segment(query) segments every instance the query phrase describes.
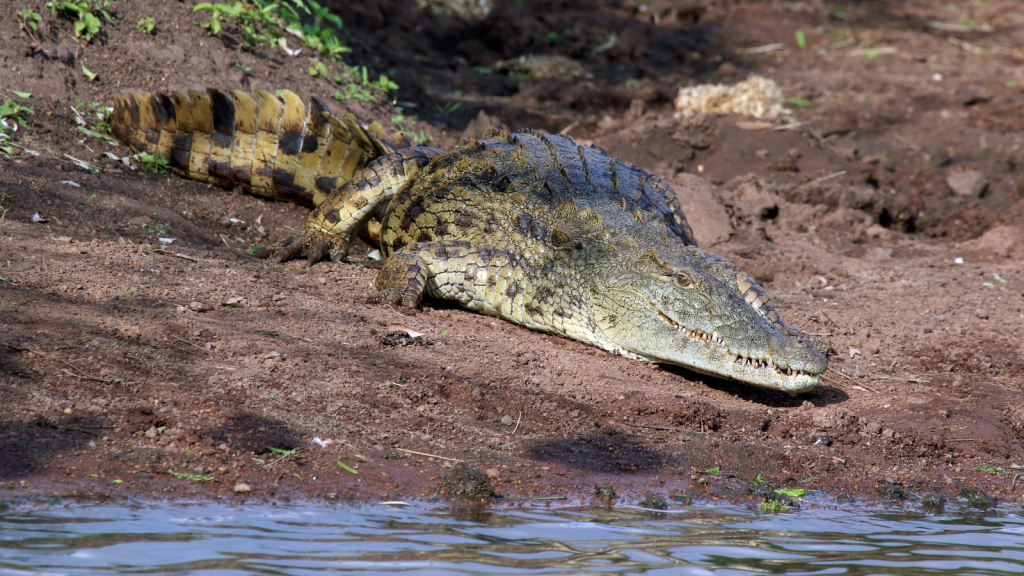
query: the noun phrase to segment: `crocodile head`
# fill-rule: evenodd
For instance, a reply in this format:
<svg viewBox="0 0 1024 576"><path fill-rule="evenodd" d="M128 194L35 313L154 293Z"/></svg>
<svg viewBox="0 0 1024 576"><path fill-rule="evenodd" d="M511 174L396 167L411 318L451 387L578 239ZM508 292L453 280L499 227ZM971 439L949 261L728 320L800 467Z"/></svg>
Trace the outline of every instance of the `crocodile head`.
<svg viewBox="0 0 1024 576"><path fill-rule="evenodd" d="M811 343L781 321L759 285L727 260L698 248L670 240L667 244L661 237L655 242L627 242L603 253L598 276L593 278L591 303L595 308L592 313L604 335L618 350L649 361L678 365L695 371L794 394L813 389L828 366L827 360Z"/></svg>

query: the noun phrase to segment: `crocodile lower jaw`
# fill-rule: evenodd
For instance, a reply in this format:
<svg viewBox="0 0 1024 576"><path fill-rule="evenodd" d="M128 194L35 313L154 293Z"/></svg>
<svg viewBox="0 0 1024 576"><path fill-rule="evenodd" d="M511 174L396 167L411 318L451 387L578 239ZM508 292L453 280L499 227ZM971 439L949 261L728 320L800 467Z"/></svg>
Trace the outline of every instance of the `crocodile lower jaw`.
<svg viewBox="0 0 1024 576"><path fill-rule="evenodd" d="M783 369L776 365L771 358L765 359L746 357L729 350L723 339L695 328L689 329L679 324L663 313L659 312L660 318L686 339L711 345L709 352L716 352L722 356L725 361L712 368L689 363L683 365L694 371L718 377L728 378L762 387L783 391L793 394L809 391L819 385L820 381L819 375L789 368ZM651 361L666 361L655 359Z"/></svg>

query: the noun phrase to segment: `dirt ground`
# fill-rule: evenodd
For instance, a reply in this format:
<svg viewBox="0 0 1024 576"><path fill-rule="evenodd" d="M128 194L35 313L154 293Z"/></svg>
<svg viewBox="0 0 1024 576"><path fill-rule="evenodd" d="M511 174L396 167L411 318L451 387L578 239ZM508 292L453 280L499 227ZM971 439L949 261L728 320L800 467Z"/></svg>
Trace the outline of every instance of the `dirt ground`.
<svg viewBox="0 0 1024 576"><path fill-rule="evenodd" d="M0 102L23 90L34 113L14 138L30 152L0 158L0 436L0 499L22 494L143 497L323 498L364 501L430 498L456 459L484 470L504 497L566 497L570 503L594 501L596 487L613 487L621 501L634 503L647 496L744 499L756 474L781 485L875 498L915 497L976 487L1004 500L1020 500L1024 445L1024 7L1015 0L887 0L878 2L654 0L501 1L489 19L475 25L425 16L411 0L326 3L343 18L347 62L395 78L400 87L394 101L347 105L363 123L402 114L443 148L495 126L563 131L653 171L674 185L702 245L731 259L764 283L789 322L831 343L837 352L820 388L797 398L620 357L430 300L415 317L363 302L376 272L363 244L346 264L269 265L248 253L301 225L306 209L134 170L103 154L129 152L77 131L74 111L131 90L287 87L302 95L330 96L338 87L307 73L308 59L269 49L242 50L231 26L215 39L193 24L192 2L115 2L114 20L93 43L76 42L69 22L38 6L44 22L32 37L20 31L13 2L0 7ZM755 73L780 84L797 123L761 130L739 117L674 118L672 100L681 85L740 81ZM538 78L501 72L499 62L530 54L560 54L583 63L583 77ZM946 179L971 170L985 178L981 196L954 193ZM426 344L403 345L384 338L392 322L423 332ZM153 16L156 35L137 32L135 21ZM74 158L100 168L90 174ZM82 65L99 76L87 82Z"/></svg>

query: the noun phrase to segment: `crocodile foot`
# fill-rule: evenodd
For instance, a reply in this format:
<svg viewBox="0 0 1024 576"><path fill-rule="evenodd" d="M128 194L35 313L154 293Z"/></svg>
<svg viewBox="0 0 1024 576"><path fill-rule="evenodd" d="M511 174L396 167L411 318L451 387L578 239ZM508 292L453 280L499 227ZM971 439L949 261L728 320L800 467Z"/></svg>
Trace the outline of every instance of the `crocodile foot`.
<svg viewBox="0 0 1024 576"><path fill-rule="evenodd" d="M260 258L266 258L273 262L278 263L297 258L305 258L307 267L312 265L326 257L332 262L341 262L346 258L349 250L349 243L343 237L308 228L304 228L287 237L275 245L267 248L255 255Z"/></svg>

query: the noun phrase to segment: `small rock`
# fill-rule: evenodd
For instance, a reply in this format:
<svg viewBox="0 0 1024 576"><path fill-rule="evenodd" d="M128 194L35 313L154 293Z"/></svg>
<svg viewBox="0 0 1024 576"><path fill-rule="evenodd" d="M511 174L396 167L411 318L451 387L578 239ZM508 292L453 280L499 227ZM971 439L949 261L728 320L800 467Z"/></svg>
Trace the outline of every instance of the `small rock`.
<svg viewBox="0 0 1024 576"><path fill-rule="evenodd" d="M813 445L822 445L828 447L832 445L832 439L827 435L822 434L813 436Z"/></svg>
<svg viewBox="0 0 1024 576"><path fill-rule="evenodd" d="M877 490L880 497L885 500L896 501L900 501L904 500L906 496L905 491L901 485L889 480L885 480L884 482Z"/></svg>
<svg viewBox="0 0 1024 576"><path fill-rule="evenodd" d="M39 223L44 223L48 222L48 219L43 217L37 212L32 216L32 222Z"/></svg>
<svg viewBox="0 0 1024 576"><path fill-rule="evenodd" d="M927 513L936 514L941 513L944 509L946 498L941 494L933 493L924 496L921 500L922 509Z"/></svg>
<svg viewBox="0 0 1024 576"><path fill-rule="evenodd" d="M515 420L509 416L508 415L501 417L501 423L506 426L510 426L514 424Z"/></svg>
<svg viewBox="0 0 1024 576"><path fill-rule="evenodd" d="M150 427L145 433L145 436L149 438L156 438L159 434L158 429L154 426Z"/></svg>
<svg viewBox="0 0 1024 576"><path fill-rule="evenodd" d="M954 193L960 196L965 196L978 198L982 197L987 188L988 184L986 177L980 171L971 170L969 171L957 172L947 176L947 184Z"/></svg>
<svg viewBox="0 0 1024 576"><path fill-rule="evenodd" d="M233 492L240 494L245 494L251 492L253 488L249 484L245 483L237 483L233 488Z"/></svg>
<svg viewBox="0 0 1024 576"><path fill-rule="evenodd" d="M152 223L152 219L149 217L144 215L133 218L128 221L128 224L138 226L143 226Z"/></svg>
<svg viewBox="0 0 1024 576"><path fill-rule="evenodd" d="M878 224L873 224L866 229L865 233L869 238L876 239L887 239L893 235L892 231Z"/></svg>
<svg viewBox="0 0 1024 576"><path fill-rule="evenodd" d="M474 388L471 394L472 399L476 401L479 401L483 399L483 392L478 388Z"/></svg>
<svg viewBox="0 0 1024 576"><path fill-rule="evenodd" d="M198 301L192 301L188 306L189 309L198 312L206 312L211 310L214 308L210 304Z"/></svg>
<svg viewBox="0 0 1024 576"><path fill-rule="evenodd" d="M659 510L664 510L668 508L666 500L659 495L653 494L649 494L645 499L639 502L639 506Z"/></svg>
<svg viewBox="0 0 1024 576"><path fill-rule="evenodd" d="M223 303L223 306L228 307L244 307L247 303L247 299L243 297L239 296L233 296Z"/></svg>
<svg viewBox="0 0 1024 576"><path fill-rule="evenodd" d="M962 488L960 493L956 497L958 503L962 506L967 508L986 509L995 507L997 500L996 498L977 488Z"/></svg>
<svg viewBox="0 0 1024 576"><path fill-rule="evenodd" d="M440 487L452 495L470 499L485 500L491 500L496 497L496 493L488 475L466 463L461 462L456 464L440 483Z"/></svg>
<svg viewBox="0 0 1024 576"><path fill-rule="evenodd" d="M430 346L434 342L421 335L417 336L413 336L407 331L397 330L386 333L380 344L387 346Z"/></svg>
<svg viewBox="0 0 1024 576"><path fill-rule="evenodd" d="M852 494L844 493L837 496L836 499L837 503L844 504L853 504L857 502L857 500Z"/></svg>

